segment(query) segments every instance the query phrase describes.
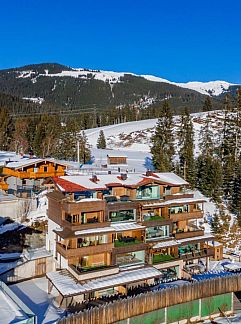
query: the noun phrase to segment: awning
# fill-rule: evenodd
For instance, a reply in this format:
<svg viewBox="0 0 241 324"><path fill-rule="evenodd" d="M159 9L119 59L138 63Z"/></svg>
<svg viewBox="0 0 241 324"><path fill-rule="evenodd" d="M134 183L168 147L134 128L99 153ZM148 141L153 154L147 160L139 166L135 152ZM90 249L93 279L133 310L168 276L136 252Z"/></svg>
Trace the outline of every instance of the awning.
<svg viewBox="0 0 241 324"><path fill-rule="evenodd" d="M206 202L206 200L205 199L189 198L179 198L181 199L166 200L168 201L158 203L148 204L144 204L143 207L155 207L159 206L162 207L170 205L177 205L177 206L185 204L195 203L199 203Z"/></svg>
<svg viewBox="0 0 241 324"><path fill-rule="evenodd" d="M210 234L205 234L201 236L199 236L188 238L181 239L177 240L173 240L162 242L157 243L157 244L152 247L154 249L170 247L184 244L188 242L195 241L204 241L213 240L215 239L214 235Z"/></svg>
<svg viewBox="0 0 241 324"><path fill-rule="evenodd" d="M145 229L145 226L137 224L138 223L134 223L128 222L130 223L125 223L111 224L111 227L117 232L119 232L131 230L136 230Z"/></svg>
<svg viewBox="0 0 241 324"><path fill-rule="evenodd" d="M84 230L75 231L75 235L77 236L82 235L93 234L106 233L113 232L111 233L116 232L114 231L116 230L111 227L101 227L99 228L91 228Z"/></svg>
<svg viewBox="0 0 241 324"><path fill-rule="evenodd" d="M104 289L121 285L128 284L142 280L145 280L162 276L161 272L155 268L151 267L147 267L143 268L129 271L124 271L114 275L107 276L89 281L83 284L78 283L74 277L66 270L59 271L47 273L46 276L63 297L78 295L93 291L103 290Z"/></svg>
<svg viewBox="0 0 241 324"><path fill-rule="evenodd" d="M166 248L174 246L177 246L178 244L179 243L175 240L169 240L171 241L160 242L156 244L152 247L153 249Z"/></svg>

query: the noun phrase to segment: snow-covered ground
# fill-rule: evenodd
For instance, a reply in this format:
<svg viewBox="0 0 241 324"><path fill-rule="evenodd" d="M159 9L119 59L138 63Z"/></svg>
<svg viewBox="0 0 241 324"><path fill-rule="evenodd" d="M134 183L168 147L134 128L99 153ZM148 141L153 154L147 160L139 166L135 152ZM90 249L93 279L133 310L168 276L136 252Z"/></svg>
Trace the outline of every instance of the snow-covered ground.
<svg viewBox="0 0 241 324"><path fill-rule="evenodd" d="M39 279L34 279L26 281L16 284L9 286L13 291L32 311L32 312L36 314L38 318L38 323L55 323L63 315L64 311L54 306L54 297L57 296L57 292L54 291L50 294L48 294L48 280L45 278L37 278Z"/></svg>
<svg viewBox="0 0 241 324"><path fill-rule="evenodd" d="M151 138L154 132L157 121L157 119L149 119L147 120L135 121L113 125L105 126L98 128L89 129L85 131L88 138L90 144L94 147L96 147L97 142L99 135L100 130L103 130L105 137L107 141L107 147L110 149L115 149L128 152L129 151L146 152L150 152ZM199 137L201 128L203 125L208 114L209 114L211 121L211 128L216 136L218 136L218 131L223 125L223 113L219 111L195 113L191 114L194 129L195 151L196 156L199 152ZM174 116L174 132L178 131L180 124L180 116Z"/></svg>

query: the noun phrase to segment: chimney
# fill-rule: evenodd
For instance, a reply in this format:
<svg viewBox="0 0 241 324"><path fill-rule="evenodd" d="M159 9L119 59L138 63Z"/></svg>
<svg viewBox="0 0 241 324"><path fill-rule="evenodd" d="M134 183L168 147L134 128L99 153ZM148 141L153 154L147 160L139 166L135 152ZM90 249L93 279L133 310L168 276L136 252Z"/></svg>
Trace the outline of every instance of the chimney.
<svg viewBox="0 0 241 324"><path fill-rule="evenodd" d="M98 180L97 175L93 175L91 179L92 182L97 183Z"/></svg>
<svg viewBox="0 0 241 324"><path fill-rule="evenodd" d="M127 180L127 174L121 174L121 180Z"/></svg>
<svg viewBox="0 0 241 324"><path fill-rule="evenodd" d="M153 172L149 170L146 171L146 176L149 176L147 177L152 176Z"/></svg>

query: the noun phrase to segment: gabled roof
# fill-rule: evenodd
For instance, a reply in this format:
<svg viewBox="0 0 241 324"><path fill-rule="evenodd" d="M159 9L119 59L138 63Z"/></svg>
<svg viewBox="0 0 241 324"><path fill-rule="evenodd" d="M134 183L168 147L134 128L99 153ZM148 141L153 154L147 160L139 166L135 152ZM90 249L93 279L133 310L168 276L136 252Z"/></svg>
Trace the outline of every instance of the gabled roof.
<svg viewBox="0 0 241 324"><path fill-rule="evenodd" d="M57 161L57 160L50 158L44 158L46 159L38 158L23 158L18 161L13 162L9 162L5 164L5 167L13 169L19 169L28 166L37 164L42 163L48 162L57 164L68 167L67 166L69 165L66 163Z"/></svg>

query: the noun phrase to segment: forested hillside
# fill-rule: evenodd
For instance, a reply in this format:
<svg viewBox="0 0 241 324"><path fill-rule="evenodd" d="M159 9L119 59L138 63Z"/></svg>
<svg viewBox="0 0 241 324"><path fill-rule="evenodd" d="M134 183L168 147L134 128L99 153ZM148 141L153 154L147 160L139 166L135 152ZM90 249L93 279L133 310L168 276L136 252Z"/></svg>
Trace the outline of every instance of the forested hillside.
<svg viewBox="0 0 241 324"><path fill-rule="evenodd" d="M31 65L19 68L4 70L0 70L0 93L12 96L30 102L25 106L23 102L19 103L19 109L14 105L9 104L8 109L11 114L16 115L27 115L30 113L60 113L63 115L71 115L86 112L90 113L108 111L119 108L130 106L144 110L150 108L159 106L164 100L168 100L172 106L174 111L178 113L185 107L189 108L191 112L196 112L201 110L206 97L207 96L196 91L178 86L170 82L160 82L151 81L147 78L129 73L120 73L90 70L86 69L74 69L58 64L41 64ZM214 110L220 108L220 100L213 96L212 101ZM37 104L29 107L32 102Z"/></svg>

